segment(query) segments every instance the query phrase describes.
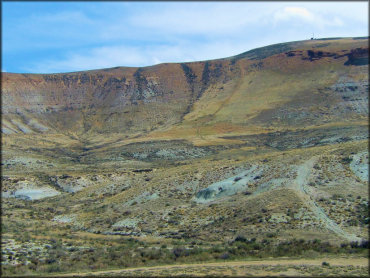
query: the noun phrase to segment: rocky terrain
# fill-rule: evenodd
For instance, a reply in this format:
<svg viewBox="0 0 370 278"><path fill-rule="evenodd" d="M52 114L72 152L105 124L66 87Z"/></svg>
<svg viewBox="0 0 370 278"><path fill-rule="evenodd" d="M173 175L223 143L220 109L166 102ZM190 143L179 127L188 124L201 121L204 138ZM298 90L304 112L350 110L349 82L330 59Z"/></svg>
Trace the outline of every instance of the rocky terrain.
<svg viewBox="0 0 370 278"><path fill-rule="evenodd" d="M189 63L163 64L142 68L122 67L82 72L53 74L24 74L2 73L2 269L7 275L88 271L148 265L287 256L305 257L326 254L335 254L363 256L368 248L368 37L309 40L268 46L223 59ZM317 273L315 267L302 273Z"/></svg>

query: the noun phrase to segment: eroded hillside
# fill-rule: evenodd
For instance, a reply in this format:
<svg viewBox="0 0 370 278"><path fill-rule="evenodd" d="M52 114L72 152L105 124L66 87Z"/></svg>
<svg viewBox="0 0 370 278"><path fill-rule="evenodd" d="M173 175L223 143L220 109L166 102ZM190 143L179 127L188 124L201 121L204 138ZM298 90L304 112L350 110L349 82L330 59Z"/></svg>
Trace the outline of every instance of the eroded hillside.
<svg viewBox="0 0 370 278"><path fill-rule="evenodd" d="M268 256L269 249L275 257L296 250L285 245L298 244L301 251L306 249L321 255L320 239L336 252L356 252L367 244L368 234L368 37L303 41L280 44L257 49L232 57L210 61L174 64L163 64L142 68L117 68L58 74L22 74L2 73L2 211L4 246L3 259L7 265L24 265L23 271L42 271L68 265L75 269L88 267L77 259L100 253L114 257L89 262L99 268L99 264L118 265L123 263L114 255L118 249L125 245L124 263L128 266L170 260L205 260L243 256ZM37 248L38 263L34 263L34 254L26 251Z"/></svg>

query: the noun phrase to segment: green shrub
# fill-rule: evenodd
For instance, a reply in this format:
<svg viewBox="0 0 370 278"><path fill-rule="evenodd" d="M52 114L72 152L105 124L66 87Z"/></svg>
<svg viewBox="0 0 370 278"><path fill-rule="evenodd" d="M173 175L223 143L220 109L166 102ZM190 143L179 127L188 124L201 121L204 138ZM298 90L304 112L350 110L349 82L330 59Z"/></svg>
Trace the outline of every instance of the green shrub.
<svg viewBox="0 0 370 278"><path fill-rule="evenodd" d="M323 263L322 261L322 266L330 266L330 264L328 262L324 261Z"/></svg>

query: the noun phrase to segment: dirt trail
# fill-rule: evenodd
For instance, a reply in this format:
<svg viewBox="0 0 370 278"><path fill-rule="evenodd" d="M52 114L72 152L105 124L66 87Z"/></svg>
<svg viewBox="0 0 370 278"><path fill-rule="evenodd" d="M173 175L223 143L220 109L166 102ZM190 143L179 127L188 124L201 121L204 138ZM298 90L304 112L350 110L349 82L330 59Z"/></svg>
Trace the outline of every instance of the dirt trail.
<svg viewBox="0 0 370 278"><path fill-rule="evenodd" d="M264 265L268 266L287 265L295 266L300 265L321 266L323 261L328 263L333 266L353 266L368 267L368 258L318 258L316 259L271 259L251 261L242 261L220 262L211 263L191 264L186 264L170 265L147 267L130 268L110 270L99 271L93 272L78 272L58 275L61 276L82 276L86 275L91 276L91 274L96 275L105 275L109 274L114 275L128 273L135 271L143 271L158 272L162 270L175 269L183 269L197 267L205 267L203 266L212 267L227 266L231 267L244 266L253 266Z"/></svg>
<svg viewBox="0 0 370 278"><path fill-rule="evenodd" d="M331 219L328 216L318 204L314 200L311 193L310 195L311 190L308 185L308 180L312 169L318 157L313 157L307 161L299 166L297 170L297 177L293 183L294 189L298 190L300 197L305 201L308 206L316 216L326 227L328 229L332 231L338 235L350 241L361 241L361 238L354 235L346 232Z"/></svg>

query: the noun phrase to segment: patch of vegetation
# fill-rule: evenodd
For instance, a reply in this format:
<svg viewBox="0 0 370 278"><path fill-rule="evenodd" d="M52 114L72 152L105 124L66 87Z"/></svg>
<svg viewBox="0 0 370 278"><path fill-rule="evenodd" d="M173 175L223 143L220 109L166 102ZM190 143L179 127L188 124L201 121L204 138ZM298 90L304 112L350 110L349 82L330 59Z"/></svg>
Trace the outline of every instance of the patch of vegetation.
<svg viewBox="0 0 370 278"><path fill-rule="evenodd" d="M343 38L341 37L334 37L330 38L324 38L314 39L317 40L325 40L323 41L332 40L338 40Z"/></svg>
<svg viewBox="0 0 370 278"><path fill-rule="evenodd" d="M291 51L292 50L300 45L300 42L291 42L287 43L284 43L276 44L264 47L251 50L235 56L233 58L237 60L245 58L249 59L254 60L264 59L270 56L282 53Z"/></svg>
<svg viewBox="0 0 370 278"><path fill-rule="evenodd" d="M30 256L21 258L22 263L15 266L9 265L2 265L3 275L10 275L27 273L32 274L42 274L80 271L78 272L128 267L151 266L163 264L237 260L248 258L257 258L289 256L294 257L304 257L311 252L318 254L349 254L353 253L364 254L369 246L368 242L346 244L339 247L319 240L309 240L297 239L276 243L270 237L258 242L255 238L250 239L239 235L234 240L220 244L198 245L194 242L173 239L172 245L166 244L151 244L132 238L119 238L115 239L101 238L96 239L90 238L80 238L79 244L70 237L62 239L52 238L44 243L49 247L45 249L45 255L37 255L31 251ZM31 262L26 265L25 260Z"/></svg>
<svg viewBox="0 0 370 278"><path fill-rule="evenodd" d="M188 83L193 93L194 89L194 82L195 82L197 77L192 70L187 64L183 63L180 64L182 68Z"/></svg>

